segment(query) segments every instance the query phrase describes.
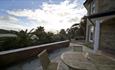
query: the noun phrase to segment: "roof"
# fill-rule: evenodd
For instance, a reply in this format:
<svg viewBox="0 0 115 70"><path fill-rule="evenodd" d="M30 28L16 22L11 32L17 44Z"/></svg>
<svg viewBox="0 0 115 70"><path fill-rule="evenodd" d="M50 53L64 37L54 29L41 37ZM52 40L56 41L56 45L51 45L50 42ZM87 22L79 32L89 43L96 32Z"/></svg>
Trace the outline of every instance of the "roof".
<svg viewBox="0 0 115 70"><path fill-rule="evenodd" d="M84 3L84 5L88 4L93 0L86 0Z"/></svg>

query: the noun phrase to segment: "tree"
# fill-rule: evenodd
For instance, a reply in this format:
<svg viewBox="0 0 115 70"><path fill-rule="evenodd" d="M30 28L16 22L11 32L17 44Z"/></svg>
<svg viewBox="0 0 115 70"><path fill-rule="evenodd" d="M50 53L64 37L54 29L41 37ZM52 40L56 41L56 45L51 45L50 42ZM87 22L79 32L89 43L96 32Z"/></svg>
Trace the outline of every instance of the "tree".
<svg viewBox="0 0 115 70"><path fill-rule="evenodd" d="M80 36L84 36L85 38L86 30L86 17L85 16L81 19L80 26L79 24L80 28L78 29L78 33Z"/></svg>
<svg viewBox="0 0 115 70"><path fill-rule="evenodd" d="M76 37L79 25L79 23L76 23L72 25L70 29L69 27L66 31L67 31L67 35L69 39L74 38Z"/></svg>
<svg viewBox="0 0 115 70"><path fill-rule="evenodd" d="M25 31L23 30L20 31L15 33L17 36L18 37L12 37L6 38L2 44L3 47L1 48L4 50L14 49L19 48L30 46L32 45L33 40L30 38L34 35L30 33L34 30L33 29L28 32L27 28Z"/></svg>
<svg viewBox="0 0 115 70"><path fill-rule="evenodd" d="M62 40L66 40L67 39L67 35L65 30L63 29L61 29L59 33L60 35L60 39Z"/></svg>
<svg viewBox="0 0 115 70"><path fill-rule="evenodd" d="M38 37L38 44L41 44L46 43L47 34L46 33L44 29L44 27L40 27L42 26L38 27L37 28L33 33L34 34Z"/></svg>
<svg viewBox="0 0 115 70"><path fill-rule="evenodd" d="M10 37L3 39L4 41L3 40L1 44L0 42L0 51L14 49L26 47L30 46L43 44L48 43L60 41L68 39L67 38L67 34L65 30L63 29L61 29L59 33L55 34L51 32L45 32L44 27L40 27L42 26L38 27L36 28L38 29L33 30L35 29L33 29L29 31L26 29L27 30L22 30L18 32L14 31L7 31L16 35L16 37Z"/></svg>
<svg viewBox="0 0 115 70"><path fill-rule="evenodd" d="M32 38L33 34L31 34L34 29L33 29L28 32L27 28L24 32L24 30L21 30L21 31L17 33L17 40L19 45L20 43L19 47L23 47L32 45Z"/></svg>
<svg viewBox="0 0 115 70"><path fill-rule="evenodd" d="M48 43L50 43L54 41L53 36L54 38L54 33L50 32L47 32L46 41Z"/></svg>
<svg viewBox="0 0 115 70"><path fill-rule="evenodd" d="M85 36L86 32L86 16L84 16L81 20L80 27L81 27L83 31L83 35Z"/></svg>

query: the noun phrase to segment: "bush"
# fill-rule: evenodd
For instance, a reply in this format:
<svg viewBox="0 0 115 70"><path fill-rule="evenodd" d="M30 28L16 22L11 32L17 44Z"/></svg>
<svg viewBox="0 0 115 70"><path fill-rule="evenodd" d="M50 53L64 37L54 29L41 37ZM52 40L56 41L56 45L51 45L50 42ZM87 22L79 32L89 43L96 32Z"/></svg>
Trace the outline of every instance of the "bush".
<svg viewBox="0 0 115 70"><path fill-rule="evenodd" d="M45 32L44 27L40 27L42 26L38 27L34 32L33 29L28 32L28 30L24 30L26 31L22 30L18 32L15 32L16 37L9 37L1 39L0 42L2 41L1 45L0 46L0 51L8 50L20 48L31 46L43 44L55 42L60 41L66 40L67 36L66 37L66 33L64 29L60 30L60 32L56 34L55 34L51 32Z"/></svg>
<svg viewBox="0 0 115 70"><path fill-rule="evenodd" d="M93 49L93 44L89 42L86 42L84 45L89 48Z"/></svg>

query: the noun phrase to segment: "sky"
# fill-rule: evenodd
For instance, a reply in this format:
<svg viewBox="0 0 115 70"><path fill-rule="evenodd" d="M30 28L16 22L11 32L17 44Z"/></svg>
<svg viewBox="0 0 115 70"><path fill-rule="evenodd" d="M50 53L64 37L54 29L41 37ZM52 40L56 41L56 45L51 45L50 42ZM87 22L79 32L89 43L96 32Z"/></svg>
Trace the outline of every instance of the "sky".
<svg viewBox="0 0 115 70"><path fill-rule="evenodd" d="M83 6L83 2L86 0L0 0L0 29L15 30L19 30L23 29L24 31L25 29L32 30L30 29L35 28L39 26L43 26L47 32L48 31L56 32L57 30L70 28L72 24L79 23L81 18L85 15L86 15L87 11L86 10Z"/></svg>

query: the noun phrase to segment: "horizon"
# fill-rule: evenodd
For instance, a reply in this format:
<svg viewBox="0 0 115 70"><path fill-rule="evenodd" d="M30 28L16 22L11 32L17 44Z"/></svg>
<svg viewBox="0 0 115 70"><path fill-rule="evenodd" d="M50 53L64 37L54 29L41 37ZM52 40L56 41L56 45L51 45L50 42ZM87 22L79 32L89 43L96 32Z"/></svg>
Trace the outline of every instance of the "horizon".
<svg viewBox="0 0 115 70"><path fill-rule="evenodd" d="M83 6L83 4L84 0L57 0L59 1L55 0L0 0L0 29L11 30L23 30L21 29L26 30L24 29L32 30L30 29L38 27L40 26L45 27L43 28L47 31L55 32L60 30L61 29L66 29L72 27L70 26L76 23L79 23L81 18L85 15L86 15L87 11L86 10Z"/></svg>

